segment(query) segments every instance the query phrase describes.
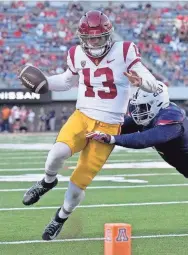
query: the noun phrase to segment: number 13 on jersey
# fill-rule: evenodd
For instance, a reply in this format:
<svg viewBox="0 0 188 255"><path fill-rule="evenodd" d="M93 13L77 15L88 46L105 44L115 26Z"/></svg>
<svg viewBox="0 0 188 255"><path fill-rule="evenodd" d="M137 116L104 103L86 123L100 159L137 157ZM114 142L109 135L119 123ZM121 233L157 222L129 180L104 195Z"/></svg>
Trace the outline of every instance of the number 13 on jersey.
<svg viewBox="0 0 188 255"><path fill-rule="evenodd" d="M95 78L104 75L106 76L106 80L102 82L103 87L104 87L108 88L108 92L103 90L98 90L96 93L93 88L95 87L91 82L91 73L90 68L87 68L83 69L84 83L86 86L85 96L88 97L95 97L96 95L96 94L102 99L114 99L117 95L117 89L115 84L114 81L113 71L108 67L103 67L105 68L100 68L95 71L93 75L94 77Z"/></svg>

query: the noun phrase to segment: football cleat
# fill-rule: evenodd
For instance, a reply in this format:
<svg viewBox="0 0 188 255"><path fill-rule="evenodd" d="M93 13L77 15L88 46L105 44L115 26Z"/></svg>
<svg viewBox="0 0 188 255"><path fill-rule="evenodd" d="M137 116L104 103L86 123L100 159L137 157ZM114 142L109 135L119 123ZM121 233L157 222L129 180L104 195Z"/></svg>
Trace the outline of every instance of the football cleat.
<svg viewBox="0 0 188 255"><path fill-rule="evenodd" d="M57 177L52 183L45 183L44 179L43 179L32 186L24 195L23 200L23 204L26 205L31 205L37 202L40 198L40 197L53 188L57 185L58 181Z"/></svg>
<svg viewBox="0 0 188 255"><path fill-rule="evenodd" d="M59 208L56 213L55 217L52 220L46 227L42 236L42 239L47 241L52 240L59 234L62 229L63 226L65 222L68 218L63 219L58 216L60 215L58 215L61 208Z"/></svg>

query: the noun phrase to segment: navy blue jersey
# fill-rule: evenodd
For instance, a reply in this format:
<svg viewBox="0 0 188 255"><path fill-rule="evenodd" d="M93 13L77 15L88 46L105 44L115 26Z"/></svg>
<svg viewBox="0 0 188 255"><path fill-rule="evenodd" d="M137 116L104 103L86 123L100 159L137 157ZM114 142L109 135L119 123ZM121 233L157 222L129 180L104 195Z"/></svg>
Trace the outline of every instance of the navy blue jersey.
<svg viewBox="0 0 188 255"><path fill-rule="evenodd" d="M171 103L166 109L161 109L155 118L146 126L137 125L130 116L125 117L125 120L122 129L121 135L114 136L115 140L115 144L129 148L140 149L150 147L155 147L155 148L163 159L175 168L186 177L188 177L188 121L183 110L177 106Z"/></svg>

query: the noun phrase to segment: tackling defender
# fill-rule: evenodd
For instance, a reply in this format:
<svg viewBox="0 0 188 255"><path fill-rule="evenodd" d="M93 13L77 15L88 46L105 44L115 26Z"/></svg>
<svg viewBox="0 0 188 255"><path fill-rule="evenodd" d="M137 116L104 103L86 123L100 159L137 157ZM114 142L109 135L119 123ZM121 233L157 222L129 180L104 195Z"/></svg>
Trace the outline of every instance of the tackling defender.
<svg viewBox="0 0 188 255"><path fill-rule="evenodd" d="M64 91L70 89L76 82L79 83L76 110L61 129L58 135L55 143L49 153L45 165L45 177L28 190L24 196L23 201L24 205L30 205L36 203L40 198L44 194L57 185L57 180L56 176L64 161L73 155L74 153L81 152L77 165L71 176L68 188L66 192L63 206L58 209L54 218L45 229L42 238L45 240L50 240L55 238L61 230L64 223L72 212L84 198L85 194L85 190L95 176L100 170L106 161L115 145L101 144L95 141L88 141L85 136L89 132L97 130L115 135L119 133L120 126L123 122L129 99L129 94L130 82L135 86L139 87L145 91L152 92L156 91L158 85L156 80L150 72L142 65L140 55L135 44L131 42L112 42L112 35L113 27L108 17L99 11L90 11L81 18L78 29L78 34L80 41L80 45L69 48L67 60L68 68L65 73L48 77L44 77L44 81L39 82L39 76L35 75L35 67L24 67L19 76L24 85L39 93L48 82L48 89L55 91Z"/></svg>
<svg viewBox="0 0 188 255"><path fill-rule="evenodd" d="M88 138L104 143L117 145L129 148L137 149L141 149L149 147L154 147L163 159L172 166L176 168L176 170L188 178L188 122L184 110L169 101L169 97L167 87L163 83L159 82L159 89L154 93L148 93L138 89L129 104L129 112L130 116L126 116L122 128L121 135L110 136L110 135L97 132L87 134Z"/></svg>

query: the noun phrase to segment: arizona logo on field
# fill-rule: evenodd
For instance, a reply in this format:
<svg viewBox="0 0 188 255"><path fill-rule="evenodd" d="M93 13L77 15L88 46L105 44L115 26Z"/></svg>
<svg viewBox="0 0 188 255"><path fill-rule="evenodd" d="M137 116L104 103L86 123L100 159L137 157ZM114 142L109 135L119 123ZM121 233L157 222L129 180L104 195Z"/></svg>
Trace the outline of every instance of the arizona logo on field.
<svg viewBox="0 0 188 255"><path fill-rule="evenodd" d="M81 66L84 67L85 67L86 63L86 61L81 61Z"/></svg>
<svg viewBox="0 0 188 255"><path fill-rule="evenodd" d="M118 235L116 239L117 242L127 242L129 239L127 235L126 230L125 228L122 228L118 229Z"/></svg>

